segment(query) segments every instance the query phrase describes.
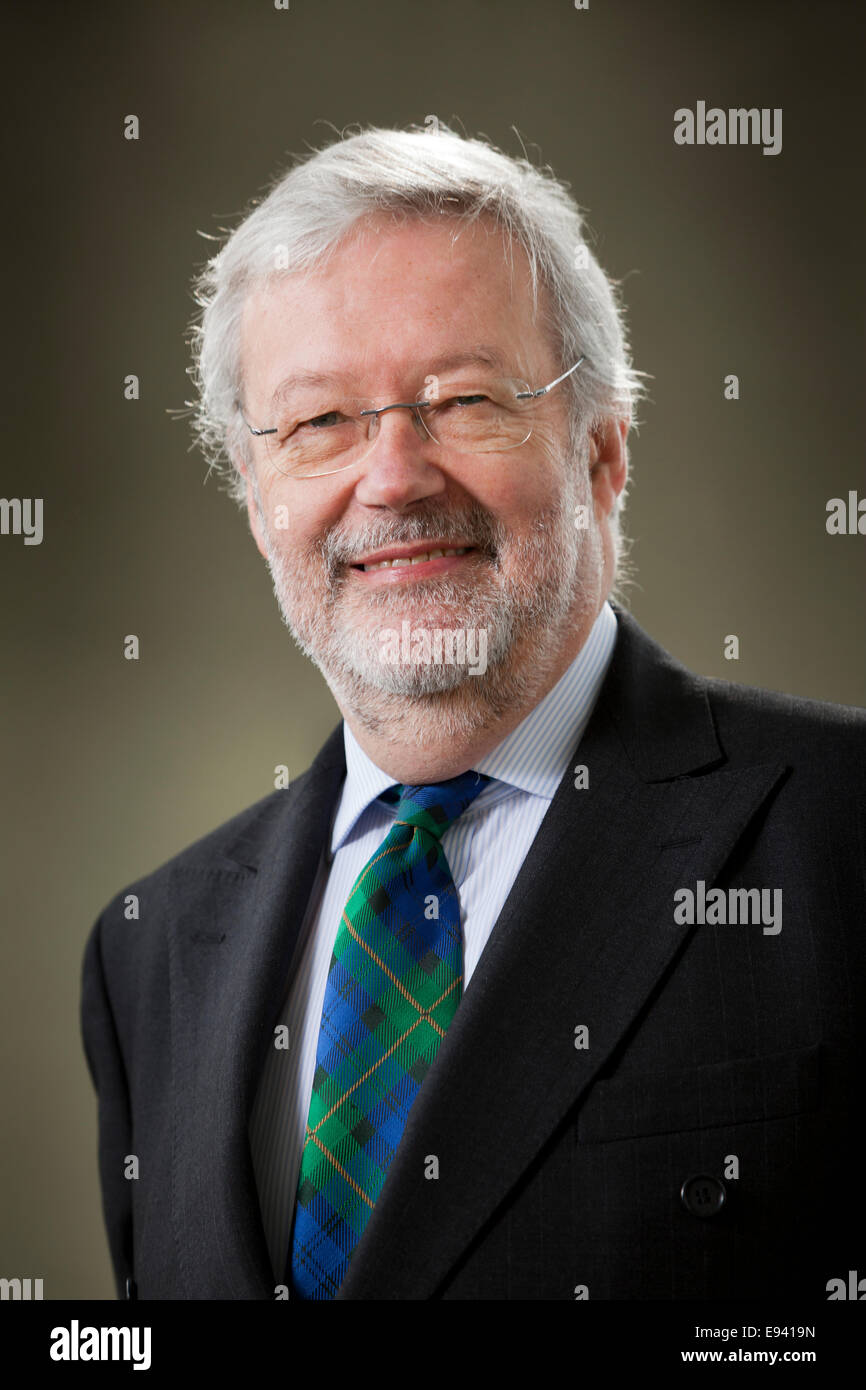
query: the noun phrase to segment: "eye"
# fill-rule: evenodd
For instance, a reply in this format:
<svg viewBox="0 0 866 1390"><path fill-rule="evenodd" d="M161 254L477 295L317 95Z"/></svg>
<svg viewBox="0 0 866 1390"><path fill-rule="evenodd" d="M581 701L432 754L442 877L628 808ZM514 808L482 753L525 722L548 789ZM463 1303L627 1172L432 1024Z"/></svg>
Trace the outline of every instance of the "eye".
<svg viewBox="0 0 866 1390"><path fill-rule="evenodd" d="M337 410L331 410L312 417L311 419L300 422L297 428L302 428L308 426L313 429L321 429L326 428L343 419L341 412Z"/></svg>
<svg viewBox="0 0 866 1390"><path fill-rule="evenodd" d="M465 407L476 405L489 399L484 393L472 393L470 394L462 394L453 396L445 400L442 404L445 406L450 406L455 405L459 407Z"/></svg>

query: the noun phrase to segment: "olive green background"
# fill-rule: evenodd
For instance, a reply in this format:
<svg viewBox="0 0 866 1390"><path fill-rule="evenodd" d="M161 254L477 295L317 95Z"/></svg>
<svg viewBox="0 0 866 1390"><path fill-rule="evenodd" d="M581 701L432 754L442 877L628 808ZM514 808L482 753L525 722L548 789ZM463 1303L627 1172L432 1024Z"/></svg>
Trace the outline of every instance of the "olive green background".
<svg viewBox="0 0 866 1390"><path fill-rule="evenodd" d="M272 788L275 764L302 772L339 716L322 679L291 645L244 518L205 474L184 423L166 414L189 396L185 329L193 309L188 283L218 234L289 158L355 122L403 126L431 114L555 168L587 211L601 264L624 283L636 364L655 378L630 453L635 476L626 517L639 579L629 602L640 623L680 659L700 672L831 701L866 705L863 617L866 537L826 535L827 499L865 488L861 433L863 378L862 23L853 4L715 3L596 0L582 13L568 0L293 1L285 12L266 0L154 0L139 4L7 6L3 89L7 252L2 496L45 498L44 544L0 536L3 604L3 1128L0 1275L44 1278L46 1298L112 1298L96 1168L96 1106L78 1035L79 970L86 933L113 893ZM707 105L784 108L782 153L769 158L757 147L676 147L674 109ZM141 400L123 400L125 374L141 376ZM726 403L721 382L738 373L742 399ZM140 116L141 140L123 140L123 117ZM723 659L723 637L740 636L740 661ZM140 636L141 660L123 659L127 633Z"/></svg>

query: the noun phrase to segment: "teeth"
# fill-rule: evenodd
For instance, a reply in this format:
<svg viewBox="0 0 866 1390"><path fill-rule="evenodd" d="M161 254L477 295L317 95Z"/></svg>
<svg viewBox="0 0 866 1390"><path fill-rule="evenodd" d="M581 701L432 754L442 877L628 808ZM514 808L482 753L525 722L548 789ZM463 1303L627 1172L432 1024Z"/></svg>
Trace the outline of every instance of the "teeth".
<svg viewBox="0 0 866 1390"><path fill-rule="evenodd" d="M436 549L410 557L404 557L363 565L363 570L367 572L383 568L400 567L423 563L431 559L446 556L457 556L466 553L468 547L450 549Z"/></svg>

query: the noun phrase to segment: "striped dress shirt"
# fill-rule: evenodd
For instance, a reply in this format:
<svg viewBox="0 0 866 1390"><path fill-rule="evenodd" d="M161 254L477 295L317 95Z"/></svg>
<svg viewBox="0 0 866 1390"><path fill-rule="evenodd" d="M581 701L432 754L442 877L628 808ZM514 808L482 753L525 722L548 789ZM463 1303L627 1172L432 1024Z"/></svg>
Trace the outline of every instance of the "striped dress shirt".
<svg viewBox="0 0 866 1390"><path fill-rule="evenodd" d="M346 776L335 810L329 846L325 850L294 954L279 1022L288 1028L288 1049L271 1048L259 1082L250 1122L249 1137L262 1217L276 1283L283 1283L303 1144L309 1109L327 975L341 916L357 877L383 841L394 818L395 806L377 799L395 781L368 758L344 722ZM582 649L560 679L528 716L492 751L472 766L492 779L462 816L443 833L442 845L459 898L464 945L464 992L520 869L587 724L613 654L618 627L613 609L605 602Z"/></svg>

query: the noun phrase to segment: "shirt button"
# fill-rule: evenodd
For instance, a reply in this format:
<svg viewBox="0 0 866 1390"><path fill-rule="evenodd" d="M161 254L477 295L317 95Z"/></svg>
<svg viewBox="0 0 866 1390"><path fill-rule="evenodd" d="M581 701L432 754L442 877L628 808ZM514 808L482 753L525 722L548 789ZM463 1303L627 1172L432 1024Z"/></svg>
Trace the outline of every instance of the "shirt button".
<svg viewBox="0 0 866 1390"><path fill-rule="evenodd" d="M724 1205L726 1198L726 1188L722 1181L714 1177L702 1174L690 1177L683 1182L680 1192L681 1201L688 1212L700 1218L707 1218L717 1215Z"/></svg>

